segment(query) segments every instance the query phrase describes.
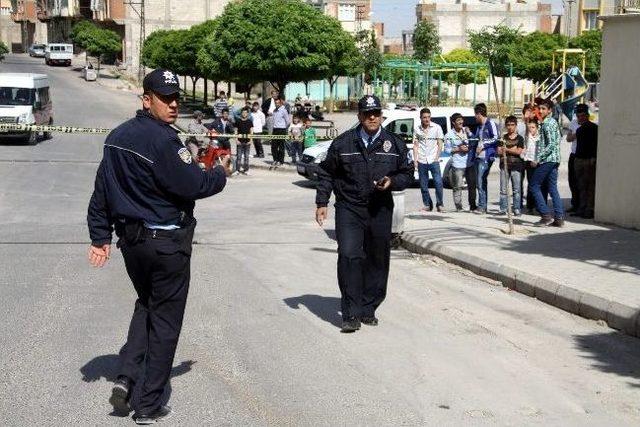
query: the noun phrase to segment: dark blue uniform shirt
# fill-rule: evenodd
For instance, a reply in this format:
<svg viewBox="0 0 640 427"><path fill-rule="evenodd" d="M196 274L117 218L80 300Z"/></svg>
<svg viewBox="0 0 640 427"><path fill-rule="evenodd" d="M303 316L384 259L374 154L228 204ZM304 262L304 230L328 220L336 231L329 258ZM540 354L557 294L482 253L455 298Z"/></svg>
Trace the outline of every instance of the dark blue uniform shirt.
<svg viewBox="0 0 640 427"><path fill-rule="evenodd" d="M140 110L136 116L116 128L108 135L104 145L103 157L97 172L94 191L89 204L87 220L92 244L101 245L111 242L114 223L140 221L155 224L178 224L185 219L193 216L195 200L208 197L222 191L226 183L225 170L220 166L205 172L193 161L188 150L177 136L177 131L168 124L154 118L150 113Z"/></svg>
<svg viewBox="0 0 640 427"><path fill-rule="evenodd" d="M413 164L408 161L408 149L405 142L398 136L382 128L380 134L367 149L364 145L360 133L360 125L337 137L332 143L328 150L326 159L320 164L318 175L319 179L317 190L316 203L318 207L327 206L332 190L335 194L337 203L347 203L358 206L370 206L381 205L392 206L392 196L390 191L379 191L375 189L374 181L378 181L387 175L391 180L391 191L402 191L414 181Z"/></svg>

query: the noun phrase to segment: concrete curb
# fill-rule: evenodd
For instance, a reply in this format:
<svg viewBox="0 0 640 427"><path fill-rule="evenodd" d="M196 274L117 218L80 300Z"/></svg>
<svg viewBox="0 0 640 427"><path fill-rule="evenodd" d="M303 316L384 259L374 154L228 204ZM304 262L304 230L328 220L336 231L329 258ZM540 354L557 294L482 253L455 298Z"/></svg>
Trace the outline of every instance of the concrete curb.
<svg viewBox="0 0 640 427"><path fill-rule="evenodd" d="M409 251L418 254L430 254L443 259L448 262L469 270L481 276L502 282L503 286L539 300L571 313L590 319L605 321L610 327L621 331L633 336L640 337L640 322L639 309L620 302L605 299L601 297L575 288L567 284L542 277L472 255L406 232L402 236L402 246Z"/></svg>

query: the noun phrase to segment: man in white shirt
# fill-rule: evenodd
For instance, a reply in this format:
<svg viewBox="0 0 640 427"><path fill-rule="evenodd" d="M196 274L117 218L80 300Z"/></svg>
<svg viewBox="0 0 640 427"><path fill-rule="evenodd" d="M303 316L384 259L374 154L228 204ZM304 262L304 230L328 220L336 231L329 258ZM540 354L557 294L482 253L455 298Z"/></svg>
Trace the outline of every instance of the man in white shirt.
<svg viewBox="0 0 640 427"><path fill-rule="evenodd" d="M576 133L580 125L574 115L574 117L569 124L569 130L566 136L566 141L571 143L571 150L568 163L568 178L571 195L571 207L566 211L571 213L575 212L579 209L580 203L580 197L575 170L575 156L577 145Z"/></svg>
<svg viewBox="0 0 640 427"><path fill-rule="evenodd" d="M429 212L433 210L433 203L429 193L428 182L429 184L429 172L434 180L436 198L436 207L438 212L444 212L443 201L443 185L439 161L443 146L444 135L441 126L436 123L431 122L431 111L427 108L423 108L420 112L420 125L414 129L413 148L414 163L419 173L419 178L422 196L423 206L421 210Z"/></svg>
<svg viewBox="0 0 640 427"><path fill-rule="evenodd" d="M252 111L253 131L254 135L263 133L265 124L266 124L266 119L265 115L262 111L258 102L253 102L252 107ZM257 138L254 138L255 158L264 158L264 151L261 139Z"/></svg>

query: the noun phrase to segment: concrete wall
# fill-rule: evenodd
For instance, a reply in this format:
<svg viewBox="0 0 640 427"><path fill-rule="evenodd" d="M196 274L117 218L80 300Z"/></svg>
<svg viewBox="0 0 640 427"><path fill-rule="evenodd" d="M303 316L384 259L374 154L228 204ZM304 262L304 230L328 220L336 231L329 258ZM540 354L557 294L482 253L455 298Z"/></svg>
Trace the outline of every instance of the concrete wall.
<svg viewBox="0 0 640 427"><path fill-rule="evenodd" d="M446 53L456 48L467 48L467 31L472 30L477 31L486 26L490 26L500 22L511 27L520 27L525 34L536 30L549 32L553 31L550 5L538 3L483 3L471 1L465 1L460 3L437 0L424 0L416 6L416 16L418 21L429 20L437 24L439 32L442 51Z"/></svg>
<svg viewBox="0 0 640 427"><path fill-rule="evenodd" d="M603 49L599 106L599 135L595 211L595 217L597 221L633 228L640 229L640 122L637 115L640 110L640 33L640 14L604 17Z"/></svg>

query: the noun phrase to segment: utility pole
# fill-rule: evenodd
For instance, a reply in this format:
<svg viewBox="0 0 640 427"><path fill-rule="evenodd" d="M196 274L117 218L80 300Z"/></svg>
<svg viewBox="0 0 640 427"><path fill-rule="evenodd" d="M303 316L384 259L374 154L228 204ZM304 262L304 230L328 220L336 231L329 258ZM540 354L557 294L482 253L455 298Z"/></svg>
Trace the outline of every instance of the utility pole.
<svg viewBox="0 0 640 427"><path fill-rule="evenodd" d="M140 34L138 58L139 60L138 79L141 83L144 78L145 74L145 68L142 62L142 52L144 41L146 38L146 29L145 25L146 21L145 16L145 0L140 0L138 1L127 1L123 3L130 6L131 6L132 10L138 15L139 19L139 30ZM139 10L135 7L139 5Z"/></svg>

